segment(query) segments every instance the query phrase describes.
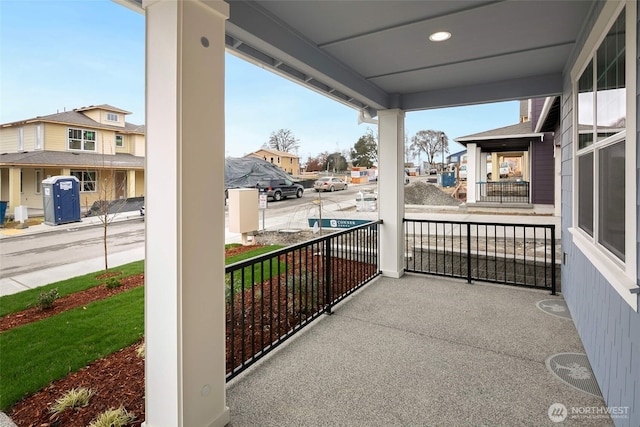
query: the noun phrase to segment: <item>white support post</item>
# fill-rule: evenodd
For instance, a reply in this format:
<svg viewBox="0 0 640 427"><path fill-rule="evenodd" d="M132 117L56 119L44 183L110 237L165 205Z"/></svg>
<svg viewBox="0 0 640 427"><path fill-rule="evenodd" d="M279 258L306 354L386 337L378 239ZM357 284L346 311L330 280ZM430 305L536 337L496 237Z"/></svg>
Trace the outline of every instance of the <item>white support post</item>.
<svg viewBox="0 0 640 427"><path fill-rule="evenodd" d="M146 367L146 427L224 426L230 421L225 399L224 211L224 55L225 21L228 16L228 4L222 1L167 1L145 0L143 5L146 12L146 166L145 193L146 215L145 312Z"/></svg>
<svg viewBox="0 0 640 427"><path fill-rule="evenodd" d="M403 222L404 208L404 121L405 115L404 111L397 109L378 111L379 119L379 194L378 198L379 218L383 220L380 235L380 258L382 274L389 277L399 278L404 274L404 226Z"/></svg>
<svg viewBox="0 0 640 427"><path fill-rule="evenodd" d="M469 143L467 146L467 204L476 203L477 199L477 181L485 181L485 179L480 179L479 174L481 174L478 158L479 151L476 143Z"/></svg>

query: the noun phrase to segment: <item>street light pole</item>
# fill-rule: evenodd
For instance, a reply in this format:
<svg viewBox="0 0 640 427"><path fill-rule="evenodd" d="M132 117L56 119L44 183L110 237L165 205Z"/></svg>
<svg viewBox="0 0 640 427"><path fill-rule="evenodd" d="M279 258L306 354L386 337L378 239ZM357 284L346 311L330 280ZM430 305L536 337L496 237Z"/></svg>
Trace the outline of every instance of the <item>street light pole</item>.
<svg viewBox="0 0 640 427"><path fill-rule="evenodd" d="M444 154L445 150L444 149L443 138L443 134L444 133L440 132L440 139L442 154L442 166L443 172L445 169L445 159Z"/></svg>

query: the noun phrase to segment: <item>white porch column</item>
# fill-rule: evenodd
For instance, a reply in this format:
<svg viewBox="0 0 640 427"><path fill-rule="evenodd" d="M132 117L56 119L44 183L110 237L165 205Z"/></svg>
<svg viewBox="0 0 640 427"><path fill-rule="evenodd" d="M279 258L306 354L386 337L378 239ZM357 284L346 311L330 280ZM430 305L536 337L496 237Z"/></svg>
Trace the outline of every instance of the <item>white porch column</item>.
<svg viewBox="0 0 640 427"><path fill-rule="evenodd" d="M467 146L467 204L472 203L476 203L477 199L477 181L485 181L485 179L479 179L480 170L478 156L479 158L479 150L476 143L469 143Z"/></svg>
<svg viewBox="0 0 640 427"><path fill-rule="evenodd" d="M146 140L146 201L145 329L146 349L146 427L175 426L181 427L222 426L230 421L225 401L225 314L224 291L224 156L224 27L229 5L222 1L167 1L145 0L146 18Z"/></svg>
<svg viewBox="0 0 640 427"><path fill-rule="evenodd" d="M21 205L21 168L15 168L11 167L9 170L8 180L9 184L9 197L8 201L7 214L13 213L15 208Z"/></svg>
<svg viewBox="0 0 640 427"><path fill-rule="evenodd" d="M380 235L380 258L382 274L386 276L397 278L404 274L404 226L402 221L404 212L404 121L405 115L404 111L397 109L378 111L379 121L379 174L378 178L379 192L378 200L379 212L379 218L383 220Z"/></svg>

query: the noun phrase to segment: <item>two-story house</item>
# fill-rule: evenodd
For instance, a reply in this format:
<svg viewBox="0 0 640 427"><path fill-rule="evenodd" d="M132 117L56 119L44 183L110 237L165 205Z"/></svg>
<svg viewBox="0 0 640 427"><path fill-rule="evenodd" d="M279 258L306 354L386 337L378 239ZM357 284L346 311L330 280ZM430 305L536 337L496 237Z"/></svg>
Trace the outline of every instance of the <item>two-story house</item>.
<svg viewBox="0 0 640 427"><path fill-rule="evenodd" d="M108 105L96 105L0 125L0 200L8 201L10 210L19 205L42 210L43 202L41 182L48 177L59 175L78 177L80 183L80 202L83 209L90 207L96 200L111 200L144 195L144 169L145 139L144 126L126 122L125 118L130 112Z"/></svg>
<svg viewBox="0 0 640 427"><path fill-rule="evenodd" d="M300 164L299 157L291 153L268 149L263 148L245 156L246 157L256 157L276 165L289 175L300 175Z"/></svg>

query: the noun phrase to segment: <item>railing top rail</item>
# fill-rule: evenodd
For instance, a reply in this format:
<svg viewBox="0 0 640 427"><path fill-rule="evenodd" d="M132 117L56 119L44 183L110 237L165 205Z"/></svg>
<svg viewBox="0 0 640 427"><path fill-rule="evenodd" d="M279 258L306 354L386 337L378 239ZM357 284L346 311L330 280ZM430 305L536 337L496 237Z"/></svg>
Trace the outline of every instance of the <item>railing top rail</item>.
<svg viewBox="0 0 640 427"><path fill-rule="evenodd" d="M403 218L403 222L415 222L420 223L443 224L468 225L466 224L485 226L483 225L491 226L524 227L537 227L542 228L555 229L557 225L553 224L538 224L510 223L489 222L469 221L459 221L441 220L421 219Z"/></svg>
<svg viewBox="0 0 640 427"><path fill-rule="evenodd" d="M227 265L225 269L225 273L241 269L279 256L293 251L329 240L333 239L339 236L351 233L351 232L366 228L376 224L383 224L382 220L378 219L370 222L336 232L300 243L295 244L245 260L239 261L235 263Z"/></svg>

